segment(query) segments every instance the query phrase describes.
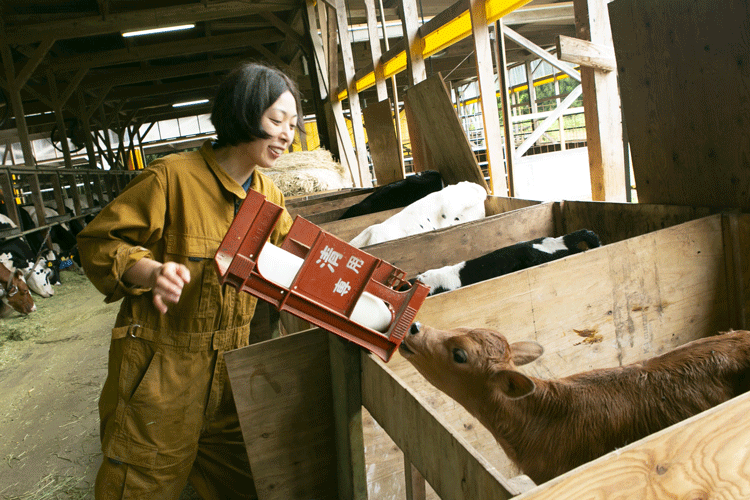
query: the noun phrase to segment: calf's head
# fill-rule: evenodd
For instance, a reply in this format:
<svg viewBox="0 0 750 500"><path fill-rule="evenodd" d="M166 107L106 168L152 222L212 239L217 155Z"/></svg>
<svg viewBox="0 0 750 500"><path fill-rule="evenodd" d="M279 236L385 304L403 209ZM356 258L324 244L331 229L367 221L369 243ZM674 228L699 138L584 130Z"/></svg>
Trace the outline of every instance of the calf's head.
<svg viewBox="0 0 750 500"><path fill-rule="evenodd" d="M529 395L535 388L534 381L515 370L515 366L526 364L538 358L544 350L538 343L527 341L509 343L505 337L493 330L481 328L457 328L450 330L439 330L415 322L400 346L400 353L433 385L472 411L488 397L488 391L495 393L499 390L504 396L515 399Z"/></svg>
<svg viewBox="0 0 750 500"><path fill-rule="evenodd" d="M9 305L16 311L24 315L36 311L36 307L32 296L28 287L23 278L23 274L21 270L16 270L10 274L10 278L8 282L2 284L4 292L4 297Z"/></svg>

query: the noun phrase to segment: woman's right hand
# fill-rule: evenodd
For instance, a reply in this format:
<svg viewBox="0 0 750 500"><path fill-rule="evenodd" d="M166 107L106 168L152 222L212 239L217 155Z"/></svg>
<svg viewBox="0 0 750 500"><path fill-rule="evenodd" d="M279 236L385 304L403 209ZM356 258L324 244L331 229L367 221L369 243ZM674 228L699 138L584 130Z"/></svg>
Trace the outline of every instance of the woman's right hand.
<svg viewBox="0 0 750 500"><path fill-rule="evenodd" d="M163 314L167 312L168 308L167 303L177 303L180 298L182 290L185 284L190 282L190 273L186 266L173 262L166 262L152 269L149 280L153 296L153 302L156 308Z"/></svg>

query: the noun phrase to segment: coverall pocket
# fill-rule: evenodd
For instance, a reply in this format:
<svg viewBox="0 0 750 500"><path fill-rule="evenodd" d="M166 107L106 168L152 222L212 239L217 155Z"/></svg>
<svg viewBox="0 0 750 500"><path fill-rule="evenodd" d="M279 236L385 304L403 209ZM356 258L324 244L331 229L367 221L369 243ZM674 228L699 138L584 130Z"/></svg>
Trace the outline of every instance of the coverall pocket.
<svg viewBox="0 0 750 500"><path fill-rule="evenodd" d="M208 386L207 377L201 373L210 373L206 366L209 361L207 352L193 353L184 350L171 348L136 338L126 338L120 381L121 400L119 430L113 443L117 456L107 455L127 463L149 467L162 467L176 464L191 456L195 451L203 420L203 404Z"/></svg>
<svg viewBox="0 0 750 500"><path fill-rule="evenodd" d="M185 284L178 304L169 304L167 315L180 319L191 318L198 318L202 319L216 315L220 289L217 275L213 263L213 258L219 243L214 246L202 239L181 235L166 238L166 260L176 262L184 265L188 268L191 278L190 282Z"/></svg>

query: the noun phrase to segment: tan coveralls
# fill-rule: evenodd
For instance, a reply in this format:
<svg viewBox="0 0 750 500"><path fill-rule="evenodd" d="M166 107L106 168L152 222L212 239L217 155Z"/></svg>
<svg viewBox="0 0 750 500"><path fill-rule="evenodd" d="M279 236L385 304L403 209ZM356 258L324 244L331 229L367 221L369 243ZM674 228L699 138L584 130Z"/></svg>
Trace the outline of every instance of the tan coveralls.
<svg viewBox="0 0 750 500"><path fill-rule="evenodd" d="M90 280L111 302L123 299L112 334L108 372L99 403L103 460L96 482L96 498L178 499L188 479L203 498L255 498L256 494L223 358L224 351L248 345L249 326L257 299L232 287L220 287L212 259L234 217L235 207L247 194L217 163L209 140L199 151L171 155L153 162L77 236L83 266ZM123 273L142 257L184 264L190 270L191 281L185 285L179 302L163 315L154 307L149 289L134 288L121 281ZM268 200L284 207L284 197L270 179L256 170L250 187L266 196ZM279 246L293 222L285 209L271 236L271 242Z"/></svg>

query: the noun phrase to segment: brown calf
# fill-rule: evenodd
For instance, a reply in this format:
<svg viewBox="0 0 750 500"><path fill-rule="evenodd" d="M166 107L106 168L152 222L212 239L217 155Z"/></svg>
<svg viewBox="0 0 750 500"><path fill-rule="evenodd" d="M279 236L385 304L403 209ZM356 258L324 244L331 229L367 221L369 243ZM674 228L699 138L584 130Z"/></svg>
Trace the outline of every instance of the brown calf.
<svg viewBox="0 0 750 500"><path fill-rule="evenodd" d="M23 272L19 269L12 272L4 265L0 264L0 288L2 291L2 298L16 311L22 314L28 314L37 310L33 298L27 285L23 278Z"/></svg>
<svg viewBox="0 0 750 500"><path fill-rule="evenodd" d="M620 367L594 370L554 380L545 380L522 375L515 367L531 362L541 355L542 347L534 342L509 343L502 335L493 330L464 328L442 331L415 323L401 345L400 352L428 381L458 402L490 430L507 455L536 483L540 484L591 460L714 406L745 392L750 388L750 331L735 331L693 341L649 360Z"/></svg>

